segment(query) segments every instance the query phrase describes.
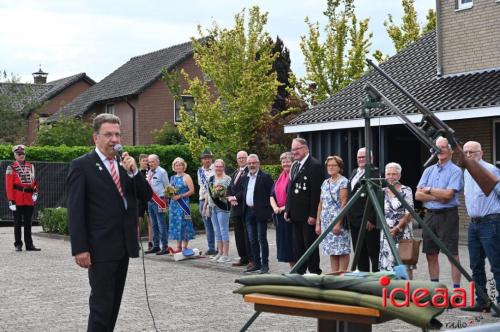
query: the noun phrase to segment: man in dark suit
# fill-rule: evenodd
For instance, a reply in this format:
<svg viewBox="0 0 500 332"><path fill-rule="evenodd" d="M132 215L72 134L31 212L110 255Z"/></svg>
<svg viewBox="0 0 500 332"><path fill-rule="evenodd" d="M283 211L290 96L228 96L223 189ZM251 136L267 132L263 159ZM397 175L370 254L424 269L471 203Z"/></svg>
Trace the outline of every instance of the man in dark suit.
<svg viewBox="0 0 500 332"><path fill-rule="evenodd" d="M267 223L270 219L272 214L272 208L270 202L270 197L273 184L273 180L269 174L260 171L260 162L258 156L254 154L250 154L247 159L248 173L244 178L242 182L242 191L237 196L241 198L247 231L251 246L251 254L254 264L248 267L245 272L254 272L260 270L261 275L269 272L269 262L268 264L269 251L267 239Z"/></svg>
<svg viewBox="0 0 500 332"><path fill-rule="evenodd" d="M94 119L93 128L93 138L96 146L95 150L72 161L67 179L68 193L67 203L72 253L78 266L88 269L91 292L89 300L90 312L88 322L88 331L113 331L119 310L127 273L129 257L138 257L139 251L137 224L137 214L138 198L146 201L151 199L152 190L138 169L134 159L125 152L121 157L116 155L114 148L120 141L120 118L110 114L101 114Z"/></svg>
<svg viewBox="0 0 500 332"><path fill-rule="evenodd" d="M365 235L363 243L359 244L361 246L357 269L361 271L370 272L370 260L371 262L371 271L375 272L379 271L378 266L380 247L380 231L376 227L376 216L373 207L370 205L368 209L368 221ZM366 202L368 195L364 197L360 197L348 212L347 218L349 222L354 250L356 250L358 244L357 242ZM357 153L357 160L358 168L353 170L348 184L349 198L353 196L362 184L360 180L365 177L366 153L365 148L360 148Z"/></svg>
<svg viewBox="0 0 500 332"><path fill-rule="evenodd" d="M290 220L293 224L293 228L294 248L296 257L300 258L316 239L318 236L315 232L318 205L320 200L321 188L322 181L324 180L323 172L323 168L320 162L309 154L308 144L306 140L302 138L295 138L292 142L292 146L291 150L295 161L294 162L291 169L291 179L289 183L285 211L285 220ZM317 247L308 259L307 263L300 267L296 272L300 274L304 274L307 268L310 273L321 274L319 252Z"/></svg>
<svg viewBox="0 0 500 332"><path fill-rule="evenodd" d="M237 200L236 196L242 189L241 183L248 173L247 162L248 155L246 151L239 151L236 156L237 160L238 168L232 175L228 193L229 195L228 200L231 204L230 220L234 225L235 241L237 250L240 260L232 264L234 266L244 266L250 264L251 248L246 229L243 213L243 202Z"/></svg>

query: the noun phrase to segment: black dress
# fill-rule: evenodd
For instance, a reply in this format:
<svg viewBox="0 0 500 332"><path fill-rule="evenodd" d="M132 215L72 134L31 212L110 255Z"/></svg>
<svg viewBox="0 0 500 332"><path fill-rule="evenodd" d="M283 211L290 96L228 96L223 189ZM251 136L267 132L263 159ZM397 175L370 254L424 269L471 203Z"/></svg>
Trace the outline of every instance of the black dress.
<svg viewBox="0 0 500 332"><path fill-rule="evenodd" d="M274 223L276 227L276 235L277 257L278 262L295 262L297 261L296 257L294 253L293 243L293 227L292 223L285 221L284 217L284 213L276 214L273 213L272 218ZM276 201L276 197L274 191L274 187L273 185L272 194L273 197Z"/></svg>
<svg viewBox="0 0 500 332"><path fill-rule="evenodd" d="M137 200L138 208L138 217L140 218L144 217L144 214L147 214L147 201L144 201L139 199ZM140 171L146 180L147 169L141 169Z"/></svg>

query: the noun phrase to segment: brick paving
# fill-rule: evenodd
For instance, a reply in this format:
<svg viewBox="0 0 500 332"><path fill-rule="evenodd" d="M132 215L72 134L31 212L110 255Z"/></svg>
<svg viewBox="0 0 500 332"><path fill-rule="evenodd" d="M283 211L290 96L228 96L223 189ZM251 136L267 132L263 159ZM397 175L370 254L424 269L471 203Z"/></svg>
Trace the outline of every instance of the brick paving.
<svg viewBox="0 0 500 332"><path fill-rule="evenodd" d="M0 331L85 331L88 312L88 301L89 289L86 271L76 266L70 254L69 242L59 237L48 237L43 234L34 234L35 245L42 248L42 252L14 252L12 227L2 227L0 231L0 254L2 258L0 266ZM243 274L243 268L234 268L227 264L213 263L203 259L175 262L171 257L147 255L145 261L150 302L159 331L238 331L253 313L253 306L243 302L241 296L231 293L237 286L233 280ZM116 331L155 331L146 304L142 260L135 259L130 261L129 272ZM314 319L268 314L262 314L248 331L316 331ZM472 326L499 321L486 314L468 314L455 309L444 313L439 319L444 323L473 322ZM270 228L269 233L271 273L283 273L289 270L287 264L276 262L275 232ZM419 331L421 330L403 322L394 320L383 324L375 325L372 331ZM441 281L450 285L449 265L443 255ZM428 279L424 256L416 272L417 279ZM191 246L206 250L205 237L199 234ZM464 266L468 266L467 248L461 245L460 253ZM328 257L321 256L321 265L325 272L329 267ZM233 245L231 255L235 259L236 253ZM41 228L35 227L34 232L41 232Z"/></svg>

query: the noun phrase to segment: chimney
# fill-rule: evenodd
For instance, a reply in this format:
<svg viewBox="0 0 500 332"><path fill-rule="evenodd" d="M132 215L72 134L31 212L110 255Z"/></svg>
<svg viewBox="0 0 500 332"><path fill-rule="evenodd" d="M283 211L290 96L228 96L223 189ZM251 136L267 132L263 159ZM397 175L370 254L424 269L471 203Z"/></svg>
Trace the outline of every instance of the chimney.
<svg viewBox="0 0 500 332"><path fill-rule="evenodd" d="M32 73L32 74L34 78L34 83L37 84L43 84L47 82L47 79L48 73L43 72L40 65L38 72L36 72Z"/></svg>

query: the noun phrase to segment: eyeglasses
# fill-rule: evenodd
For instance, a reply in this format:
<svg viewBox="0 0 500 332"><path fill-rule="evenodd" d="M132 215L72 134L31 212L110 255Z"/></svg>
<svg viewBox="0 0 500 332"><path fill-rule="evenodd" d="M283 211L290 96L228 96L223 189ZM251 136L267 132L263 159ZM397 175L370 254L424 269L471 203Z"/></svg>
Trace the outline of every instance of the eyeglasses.
<svg viewBox="0 0 500 332"><path fill-rule="evenodd" d="M290 151L295 152L301 149L305 148L305 146L301 146L299 147L290 149L292 150Z"/></svg>
<svg viewBox="0 0 500 332"><path fill-rule="evenodd" d="M113 137L120 138L121 136L121 134L119 133L112 133L106 132L108 133L100 134L98 135L105 137L107 139L111 139Z"/></svg>
<svg viewBox="0 0 500 332"><path fill-rule="evenodd" d="M464 154L468 156L468 155L472 155L480 152L482 151L464 151Z"/></svg>
<svg viewBox="0 0 500 332"><path fill-rule="evenodd" d="M357 159L365 159L365 156L357 156Z"/></svg>

